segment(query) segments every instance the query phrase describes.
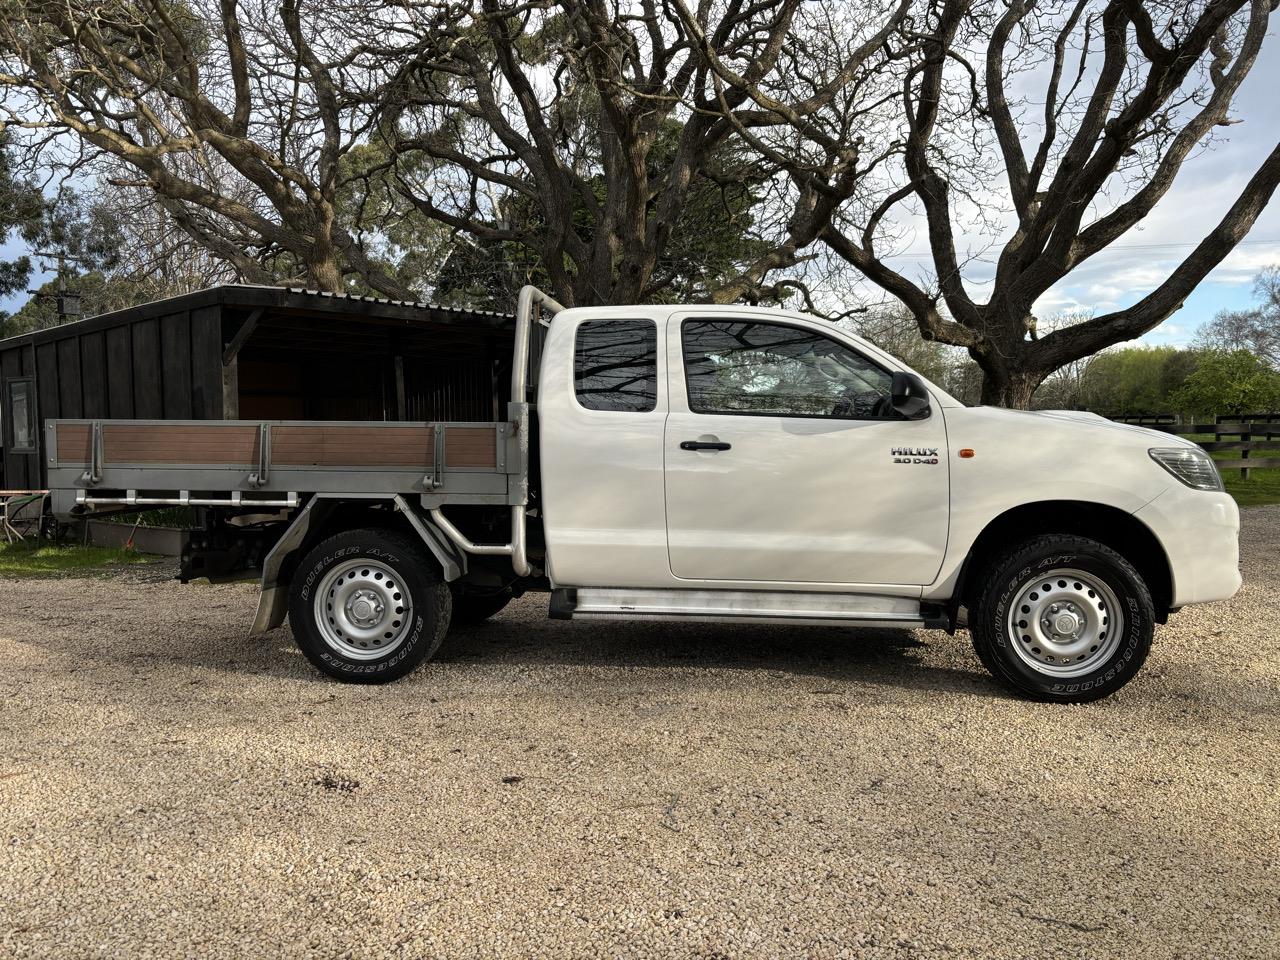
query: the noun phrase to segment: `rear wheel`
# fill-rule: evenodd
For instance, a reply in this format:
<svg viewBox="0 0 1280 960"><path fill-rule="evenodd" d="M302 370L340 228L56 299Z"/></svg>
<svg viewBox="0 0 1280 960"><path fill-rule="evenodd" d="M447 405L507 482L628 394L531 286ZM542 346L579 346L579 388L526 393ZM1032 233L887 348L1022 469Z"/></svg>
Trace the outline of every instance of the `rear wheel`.
<svg viewBox="0 0 1280 960"><path fill-rule="evenodd" d="M1095 541L1076 536L1048 535L1020 544L989 566L980 586L976 615L971 617L971 632L978 657L997 680L1022 696L1045 701L1085 702L1103 698L1124 686L1138 671L1149 652L1155 623L1153 604L1148 588L1133 566L1115 551Z"/></svg>
<svg viewBox="0 0 1280 960"><path fill-rule="evenodd" d="M311 663L326 674L348 682L383 683L404 676L435 654L449 626L451 593L441 580L434 563L414 540L395 531L364 529L341 533L320 543L307 554L293 580L290 599L290 621L297 644Z"/></svg>

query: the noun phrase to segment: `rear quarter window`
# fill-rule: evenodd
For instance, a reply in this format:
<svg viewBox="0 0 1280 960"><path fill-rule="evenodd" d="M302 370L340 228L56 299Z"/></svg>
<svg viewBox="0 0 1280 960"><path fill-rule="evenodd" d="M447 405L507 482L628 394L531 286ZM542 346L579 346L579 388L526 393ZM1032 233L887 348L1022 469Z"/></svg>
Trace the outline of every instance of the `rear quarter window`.
<svg viewBox="0 0 1280 960"><path fill-rule="evenodd" d="M585 321L577 328L574 355L574 383L577 402L588 410L619 412L647 412L655 410L657 390L657 331L655 322L646 320Z"/></svg>

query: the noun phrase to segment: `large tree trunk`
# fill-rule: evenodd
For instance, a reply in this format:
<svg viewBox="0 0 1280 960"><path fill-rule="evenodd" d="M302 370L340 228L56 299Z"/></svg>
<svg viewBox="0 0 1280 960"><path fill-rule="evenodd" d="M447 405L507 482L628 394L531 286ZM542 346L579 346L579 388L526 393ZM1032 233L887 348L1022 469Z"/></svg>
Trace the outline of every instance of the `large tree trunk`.
<svg viewBox="0 0 1280 960"><path fill-rule="evenodd" d="M344 293L344 274L338 251L330 233L333 228L332 218L321 224L315 232L313 241L306 253L305 260L306 278L309 287L323 292Z"/></svg>
<svg viewBox="0 0 1280 960"><path fill-rule="evenodd" d="M1017 409L1029 409L1034 393L1051 371L1035 361L1036 342L1026 340L1025 311L1005 309L993 310L978 318L984 335L980 344L970 348L969 353L982 371L983 377L980 399L982 404Z"/></svg>
<svg viewBox="0 0 1280 960"><path fill-rule="evenodd" d="M996 371L984 370L981 398L982 405L999 406L1016 409L1029 409L1033 394L1047 376L1045 372L1033 371Z"/></svg>
<svg viewBox="0 0 1280 960"><path fill-rule="evenodd" d="M343 281L343 273L335 255L328 258L310 260L307 264L307 284L309 288L324 292L339 293L344 292Z"/></svg>

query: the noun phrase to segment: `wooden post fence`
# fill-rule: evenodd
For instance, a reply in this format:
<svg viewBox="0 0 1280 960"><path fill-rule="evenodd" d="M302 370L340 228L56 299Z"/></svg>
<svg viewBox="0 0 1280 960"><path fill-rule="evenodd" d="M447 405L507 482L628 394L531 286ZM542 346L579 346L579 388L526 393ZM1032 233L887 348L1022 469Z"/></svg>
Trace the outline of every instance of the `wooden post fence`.
<svg viewBox="0 0 1280 960"><path fill-rule="evenodd" d="M1220 471L1239 471L1242 479L1248 479L1255 470L1280 468L1280 412L1260 412L1217 417L1214 423L1180 423L1173 414L1112 417L1117 422L1143 426L1180 436L1211 435L1211 439L1194 441L1203 449L1211 453L1235 453L1235 457L1214 460Z"/></svg>

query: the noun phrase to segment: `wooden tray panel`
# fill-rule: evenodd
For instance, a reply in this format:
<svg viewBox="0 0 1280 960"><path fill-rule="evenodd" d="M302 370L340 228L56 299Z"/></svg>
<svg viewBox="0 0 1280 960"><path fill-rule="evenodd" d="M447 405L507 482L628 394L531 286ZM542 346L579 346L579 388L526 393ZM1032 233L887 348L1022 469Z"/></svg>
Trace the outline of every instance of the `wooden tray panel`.
<svg viewBox="0 0 1280 960"><path fill-rule="evenodd" d="M248 465L256 463L258 430L254 425L236 424L224 425L213 422L197 426L152 424L103 424L103 464L183 463L229 465Z"/></svg>
<svg viewBox="0 0 1280 960"><path fill-rule="evenodd" d="M448 427L445 432L445 465L450 468L470 467L474 468L491 469L496 468L496 432L494 427Z"/></svg>
<svg viewBox="0 0 1280 960"><path fill-rule="evenodd" d="M432 464L434 457L433 428L424 426L384 427L359 424L337 426L327 425L290 425L273 426L271 440L271 463L282 466L338 466L403 467L425 470Z"/></svg>
<svg viewBox="0 0 1280 960"><path fill-rule="evenodd" d="M59 424L56 434L57 446L56 455L59 463L88 463L91 457L90 445L91 437L91 427L87 424Z"/></svg>
<svg viewBox="0 0 1280 960"><path fill-rule="evenodd" d="M426 471L434 466L435 427L428 425L390 425L356 422L345 424L284 423L272 425L270 463L283 467L340 467L399 468ZM252 469L258 462L259 427L256 423L211 421L197 424L174 424L106 422L103 426L103 461L105 465L144 464L241 466ZM444 431L446 468L491 470L497 467L496 426L450 427ZM57 458L60 465L89 464L92 429L88 423L59 423L57 427Z"/></svg>

